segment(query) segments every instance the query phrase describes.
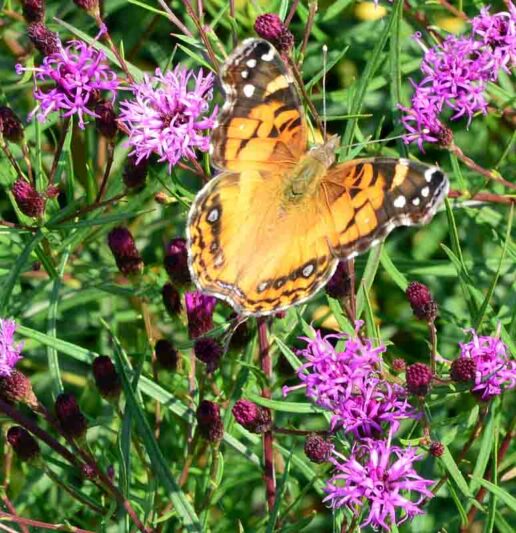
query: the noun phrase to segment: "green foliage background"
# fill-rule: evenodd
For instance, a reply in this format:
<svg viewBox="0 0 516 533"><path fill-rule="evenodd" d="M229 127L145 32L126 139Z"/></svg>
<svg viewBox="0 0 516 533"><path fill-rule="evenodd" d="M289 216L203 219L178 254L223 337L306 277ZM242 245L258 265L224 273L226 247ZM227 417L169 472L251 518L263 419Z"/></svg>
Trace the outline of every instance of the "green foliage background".
<svg viewBox="0 0 516 533"><path fill-rule="evenodd" d="M20 369L29 376L39 400L50 408L57 392L74 391L89 422L88 443L103 468L114 465L116 483L142 518L169 531L204 529L214 531L337 531L342 524L343 513L332 514L321 502L330 467L310 464L303 453L301 437L276 435L279 503L272 512L266 513L261 462L261 440L235 424L230 407L242 396L273 408L277 426L302 429L325 429L328 421L309 404L301 393L282 399L281 386L294 383L297 339L310 325L352 330L339 302L321 292L310 304L290 310L284 319L271 320L270 337L274 366L273 403L259 398L264 377L259 367L254 323L250 320L248 342L230 348L212 381L198 363L196 396L188 397L188 377L192 343L187 338L184 317L168 318L161 301L161 286L168 280L163 266L164 244L172 237L183 235L186 211L201 183L177 166L169 176L165 165L152 165L146 188L111 205L65 221L70 214L94 201L102 169L96 166L104 148L92 125L83 132L74 127L66 139L58 170L64 195L48 204L45 220L35 232L0 226L0 302L3 316L15 317L26 342ZM365 320L367 335L389 345L386 360L429 361L427 326L414 319L403 292L411 279L428 283L439 306L438 349L448 359L458 356L458 343L467 339L463 329L473 327L492 335L498 328L513 354L516 328L515 269L516 248L511 240L512 207L508 204L470 202L467 197L481 190L509 199L508 190L468 169L452 153L429 146L425 155L397 140L370 142L402 135L397 104L410 102L409 76L418 79L422 51L410 37L418 29L431 45L433 41L414 15L420 13L445 36L444 26L468 30L439 3L381 3L387 14L379 20L364 20L353 1L320 2L303 63L303 77L317 109L322 110L322 44L328 45L327 101L328 129L343 136L342 158L378 154L411 156L443 166L462 199L449 202L426 228L398 228L382 246L356 259L358 315ZM427 402L433 440L442 440L450 450L439 460L429 457L421 465L422 476L437 480L447 473L449 480L427 507L425 515L399 528L403 531L459 531L489 464L495 474L476 519L484 531L512 532L516 506L507 486L516 451L511 448L500 463L493 461L501 441L513 425L514 398L507 395L493 402L483 423L483 431L458 466L460 452L479 416L479 406L469 394L437 386ZM13 462L8 493L19 515L51 523L66 523L97 531L134 531L126 515L99 494L98 490L44 446L43 457L65 482L107 509L101 518L54 484L40 469ZM111 0L104 3L105 18L114 39L123 49L137 78L159 66L164 69L179 62L190 67L207 66L200 40L182 36L153 2ZM486 117L477 117L468 130L464 120L451 124L457 144L480 166L498 171L506 180L514 179L514 118L506 114L514 105L513 79L503 73L500 84L489 88L493 109ZM3 1L0 19L0 100L25 118L34 106L31 78L20 81L13 67L29 48L18 2ZM205 23L212 26L215 49L232 50L233 32L240 39L253 35L252 25L260 9L287 14L288 2L235 2L236 16L231 19L226 1L205 1ZM219 451L201 446L193 462L187 483L179 490L177 482L188 454L186 441L195 424L192 409L202 396L216 398L224 407L225 436ZM109 229L125 223L134 234L146 266L141 280L131 282L119 275L105 240ZM96 353L110 355L122 371L124 388L123 419L99 396L92 382L90 364ZM26 133L39 184L43 190L60 130L57 116L45 123L27 122ZM47 1L47 23L64 39L78 36L90 40L97 32L94 21L69 1ZM163 335L179 348L183 363L178 373L159 371L157 380L150 363L154 340ZM0 206L2 219L32 226L33 222L18 211L8 190L16 175L2 153L0 165ZM128 149L120 135L106 199L123 192L121 173ZM300 2L291 28L300 45L309 11L306 2ZM174 0L170 7L197 37L197 31L182 2ZM216 333L221 333L232 311L221 303L216 308ZM405 442L421 437L420 427L408 425L399 431ZM458 5L471 18L483 5L477 1ZM164 190L174 201L168 205L156 204L154 195ZM162 418L159 439L153 435L158 405ZM146 329L142 315L143 301L152 325ZM142 449L143 462L132 444L135 440ZM214 101L223 102L219 90Z"/></svg>

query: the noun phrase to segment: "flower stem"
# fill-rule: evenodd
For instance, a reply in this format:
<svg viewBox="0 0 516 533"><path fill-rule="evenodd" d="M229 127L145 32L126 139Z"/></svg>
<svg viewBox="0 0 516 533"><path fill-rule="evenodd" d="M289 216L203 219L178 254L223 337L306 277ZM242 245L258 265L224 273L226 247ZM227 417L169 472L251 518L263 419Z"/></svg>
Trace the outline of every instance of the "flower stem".
<svg viewBox="0 0 516 533"><path fill-rule="evenodd" d="M437 374L436 373L436 366L437 344L437 333L434 320L430 320L428 323L428 327L430 336L431 348L431 370L433 375Z"/></svg>
<svg viewBox="0 0 516 533"><path fill-rule="evenodd" d="M114 142L108 142L108 156L102 180L97 196L95 200L94 205L99 203L101 201L105 191L113 162L114 158L114 151L115 147Z"/></svg>
<svg viewBox="0 0 516 533"><path fill-rule="evenodd" d="M275 470L274 462L273 443L273 436L272 429L263 433L262 437L264 462L264 472L266 488L266 495L269 511L274 509L276 493ZM262 397L269 399L272 397L269 386L272 378L272 360L270 355L268 338L267 337L267 324L265 318L258 318L259 355L260 355L261 368L269 384L262 388Z"/></svg>
<svg viewBox="0 0 516 533"><path fill-rule="evenodd" d="M22 526L31 526L35 528L39 528L47 530L62 531L73 533L94 533L93 531L79 528L72 526L68 524L52 524L20 517L18 516L0 511L0 520L2 521L13 522L21 525Z"/></svg>
<svg viewBox="0 0 516 533"><path fill-rule="evenodd" d="M66 117L63 122L63 126L60 138L55 152L53 161L48 180L49 185L53 184L62 152L71 121L70 117Z"/></svg>

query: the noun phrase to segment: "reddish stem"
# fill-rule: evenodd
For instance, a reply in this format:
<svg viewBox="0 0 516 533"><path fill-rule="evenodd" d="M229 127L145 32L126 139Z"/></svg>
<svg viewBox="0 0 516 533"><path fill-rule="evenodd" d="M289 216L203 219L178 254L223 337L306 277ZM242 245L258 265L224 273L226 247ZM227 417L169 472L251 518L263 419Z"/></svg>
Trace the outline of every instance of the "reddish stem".
<svg viewBox="0 0 516 533"><path fill-rule="evenodd" d="M505 196L492 193L478 193L471 197L469 197L460 191L452 190L448 193L448 198L459 198L464 197L465 199L472 200L510 205L516 202L516 198L509 196Z"/></svg>
<svg viewBox="0 0 516 533"><path fill-rule="evenodd" d="M52 524L30 519L24 518L11 514L0 511L0 519L7 521L13 522L19 524L25 529L22 530L27 531L26 526L31 526L48 530L61 531L65 531L71 533L94 533L93 531L79 528L70 525Z"/></svg>
<svg viewBox="0 0 516 533"><path fill-rule="evenodd" d="M274 507L276 494L275 469L273 447L273 432L270 430L262 434L264 463L264 472L266 488L266 495L269 511L272 511ZM262 388L262 397L269 399L272 397L269 386L272 378L272 360L270 354L267 333L267 325L265 317L257 319L258 327L259 349L261 368L269 384Z"/></svg>

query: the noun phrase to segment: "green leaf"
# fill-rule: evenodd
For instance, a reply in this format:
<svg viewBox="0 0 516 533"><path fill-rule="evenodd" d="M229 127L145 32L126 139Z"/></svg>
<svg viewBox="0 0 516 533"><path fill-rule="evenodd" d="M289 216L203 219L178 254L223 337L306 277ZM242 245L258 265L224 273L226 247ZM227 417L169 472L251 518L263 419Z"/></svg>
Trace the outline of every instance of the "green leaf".
<svg viewBox="0 0 516 533"><path fill-rule="evenodd" d="M505 503L510 509L514 513L516 513L516 498L510 494L505 490L499 486L489 481L482 478L478 478L471 476L471 479L475 481L478 485L482 486Z"/></svg>
<svg viewBox="0 0 516 533"><path fill-rule="evenodd" d="M275 400L267 399L255 394L249 393L247 395L248 399L259 405L270 408L275 411L302 414L307 414L322 413L323 410L310 403L296 402L289 402L282 400Z"/></svg>

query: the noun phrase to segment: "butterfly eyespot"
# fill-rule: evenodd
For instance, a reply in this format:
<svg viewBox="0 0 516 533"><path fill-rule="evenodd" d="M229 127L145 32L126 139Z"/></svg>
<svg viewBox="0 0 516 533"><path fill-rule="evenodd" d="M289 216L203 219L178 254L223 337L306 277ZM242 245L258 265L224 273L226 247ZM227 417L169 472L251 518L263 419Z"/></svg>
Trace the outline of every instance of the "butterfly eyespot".
<svg viewBox="0 0 516 533"><path fill-rule="evenodd" d="M301 272L303 276L303 277L307 278L311 276L313 273L315 269L314 265L313 263L309 263L302 268Z"/></svg>
<svg viewBox="0 0 516 533"><path fill-rule="evenodd" d="M280 277L274 282L273 287L276 289L280 289L286 283L287 279L286 277Z"/></svg>
<svg viewBox="0 0 516 533"><path fill-rule="evenodd" d="M428 187L424 187L421 191L421 195L424 197L428 197L428 196L430 192L429 188Z"/></svg>
<svg viewBox="0 0 516 533"><path fill-rule="evenodd" d="M210 210L206 218L207 218L207 221L212 224L216 222L219 218L220 214L220 212L218 208L214 208Z"/></svg>
<svg viewBox="0 0 516 533"><path fill-rule="evenodd" d="M405 206L406 202L406 198L402 195L401 195L397 197L393 203L394 207L398 208L402 208Z"/></svg>

